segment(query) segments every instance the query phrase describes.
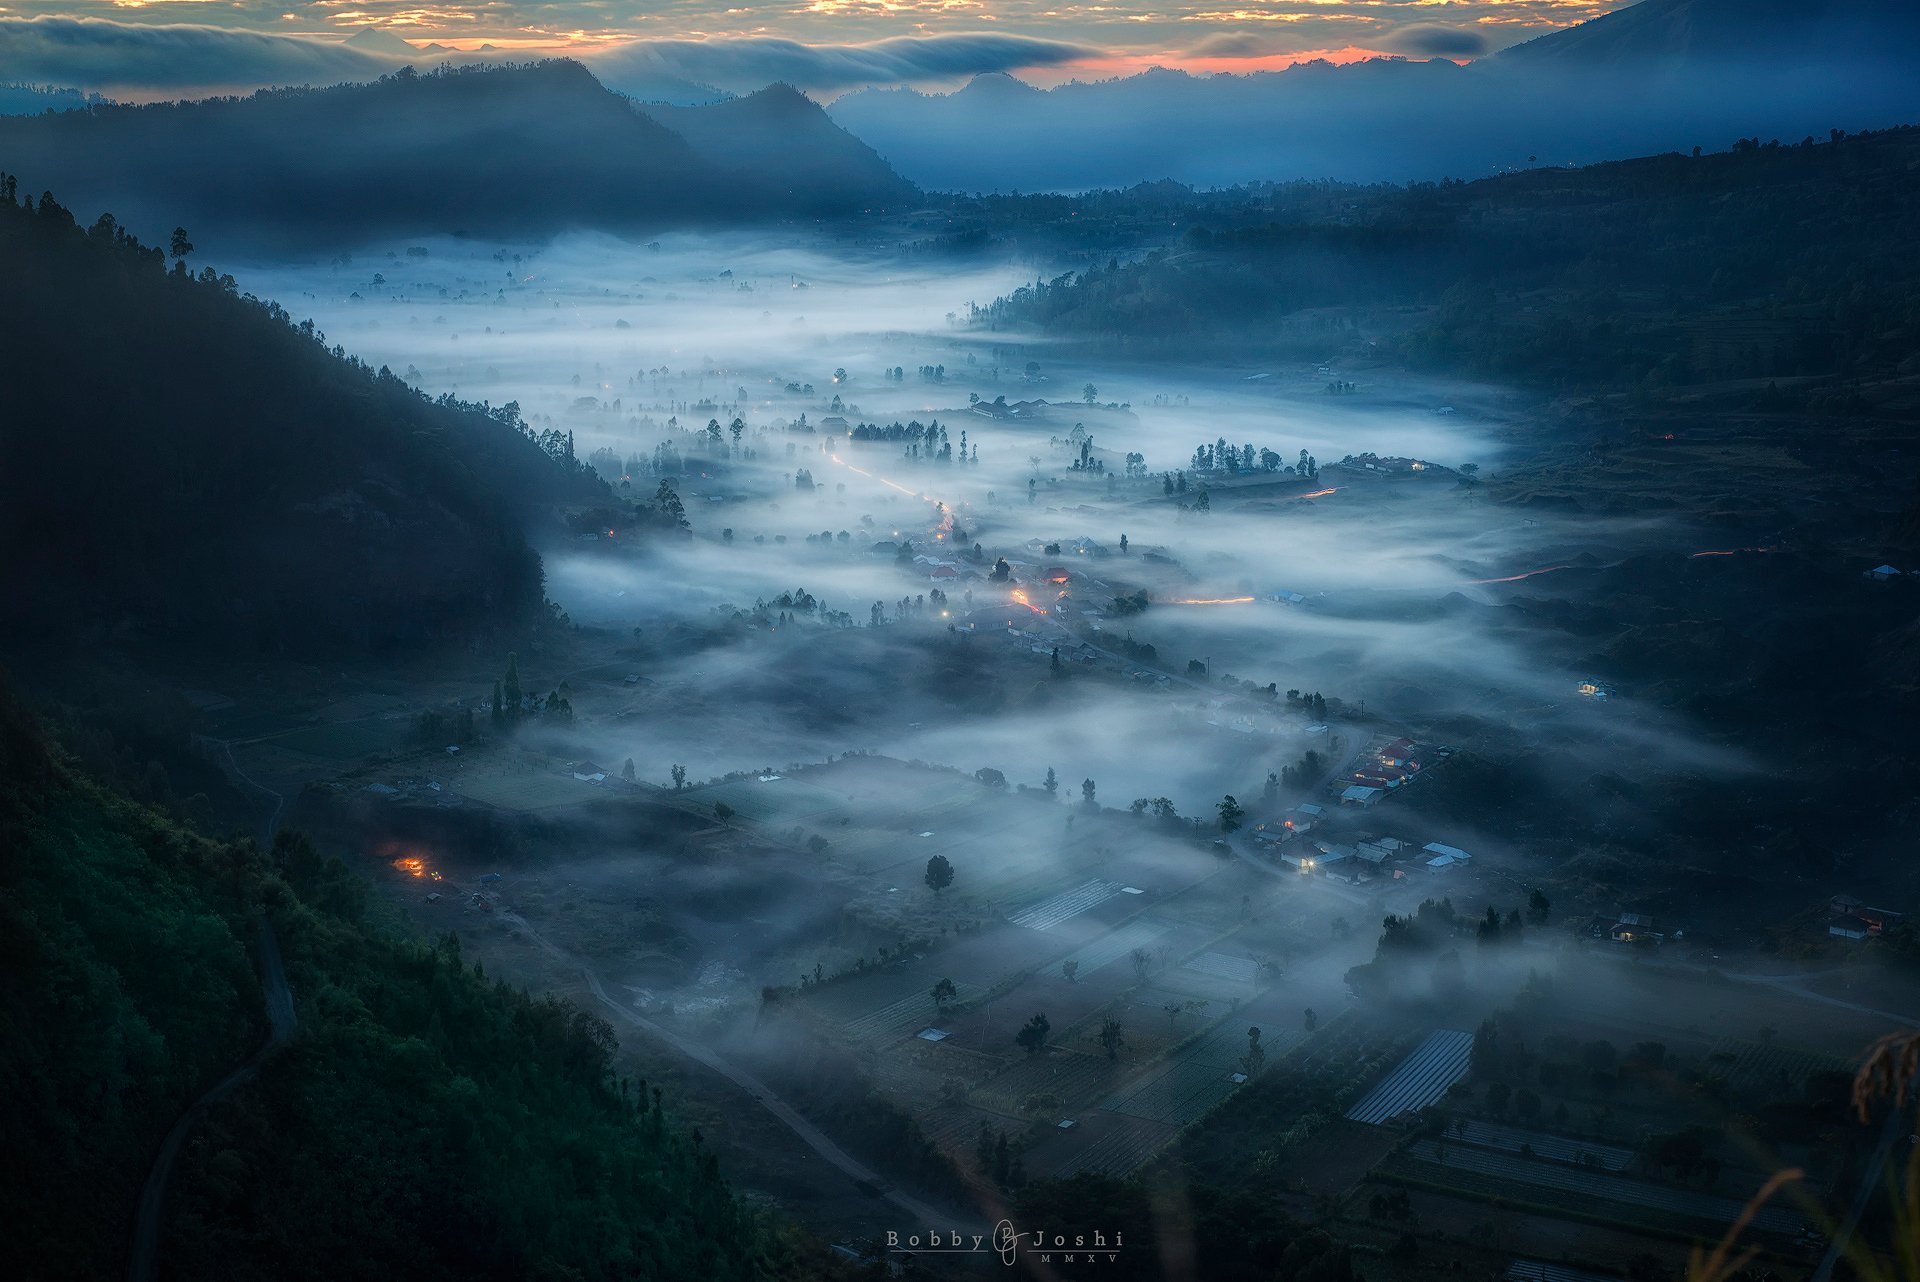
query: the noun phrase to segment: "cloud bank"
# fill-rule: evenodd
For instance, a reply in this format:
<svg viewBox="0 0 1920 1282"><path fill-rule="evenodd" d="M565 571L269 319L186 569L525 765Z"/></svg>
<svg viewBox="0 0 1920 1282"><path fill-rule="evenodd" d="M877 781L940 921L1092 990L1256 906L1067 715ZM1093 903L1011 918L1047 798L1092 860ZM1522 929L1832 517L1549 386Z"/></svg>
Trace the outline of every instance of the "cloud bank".
<svg viewBox="0 0 1920 1282"><path fill-rule="evenodd" d="M321 85L374 79L410 62L424 66L443 58L423 51L412 57L327 40L241 31L192 24L128 25L98 18L0 18L0 65L11 79L68 86L130 98L174 97L287 85ZM863 86L955 81L980 73L1059 65L1098 56L1098 51L1065 42L992 34L892 38L868 44L828 45L767 38L633 41L578 54L611 88L622 89L671 76L743 93L782 81L804 90L833 91ZM520 59L542 56L537 52L521 50L495 56Z"/></svg>
<svg viewBox="0 0 1920 1282"><path fill-rule="evenodd" d="M1412 55L1453 58L1476 57L1489 51L1491 43L1483 33L1472 29L1433 24L1414 24L1392 31L1385 42L1394 51Z"/></svg>
<svg viewBox="0 0 1920 1282"><path fill-rule="evenodd" d="M312 85L371 79L397 68L405 60L375 55L340 43L190 25L126 25L102 20L43 17L0 19L0 64L13 79L129 96L152 97L277 85Z"/></svg>
<svg viewBox="0 0 1920 1282"><path fill-rule="evenodd" d="M867 44L816 45L775 38L718 39L705 41L636 41L587 55L584 59L609 86L619 89L624 78L667 74L736 91L756 89L780 81L804 90L833 91L873 85L895 85L957 80L979 74L1059 65L1100 57L1098 50L1064 42L995 34L955 34L923 37L900 37Z"/></svg>

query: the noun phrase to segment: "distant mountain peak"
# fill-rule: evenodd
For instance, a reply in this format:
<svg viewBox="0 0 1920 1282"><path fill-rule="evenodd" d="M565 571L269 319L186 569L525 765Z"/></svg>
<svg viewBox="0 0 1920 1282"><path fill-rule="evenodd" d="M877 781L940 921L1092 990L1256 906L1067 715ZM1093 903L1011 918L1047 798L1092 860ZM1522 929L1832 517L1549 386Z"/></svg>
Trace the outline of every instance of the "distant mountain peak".
<svg viewBox="0 0 1920 1282"><path fill-rule="evenodd" d="M955 96L984 97L1026 97L1041 94L1043 90L1002 71L977 74Z"/></svg>
<svg viewBox="0 0 1920 1282"><path fill-rule="evenodd" d="M365 26L345 41L346 45L368 53L407 57L417 56L420 50L388 29L376 26Z"/></svg>

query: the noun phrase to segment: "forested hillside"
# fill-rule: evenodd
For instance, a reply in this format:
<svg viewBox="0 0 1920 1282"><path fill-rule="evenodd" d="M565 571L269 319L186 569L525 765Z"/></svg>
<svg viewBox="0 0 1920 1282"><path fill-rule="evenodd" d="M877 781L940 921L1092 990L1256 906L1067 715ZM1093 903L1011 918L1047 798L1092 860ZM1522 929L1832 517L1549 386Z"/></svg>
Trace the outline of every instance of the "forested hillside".
<svg viewBox="0 0 1920 1282"><path fill-rule="evenodd" d="M252 962L262 916L272 924L298 1005L298 1029L253 1078L194 1127L175 1173L158 1258L162 1278L604 1279L814 1277L822 1268L811 1249L737 1203L702 1144L669 1121L661 1093L612 1075L613 1033L602 1021L552 998L536 999L487 980L450 939L432 945L386 936L366 920L364 882L293 835L273 847L209 841L95 785L58 758L9 694L0 689L0 934L8 983L0 986L0 1086L13 1106L0 1113L0 1196L9 1211L0 1257L8 1277L99 1279L122 1271L136 1200L161 1138L194 1097L260 1046L267 1025Z"/></svg>
<svg viewBox="0 0 1920 1282"><path fill-rule="evenodd" d="M79 633L148 634L215 652L368 650L425 644L521 625L543 608L541 564L524 531L542 507L572 500L610 500L606 488L559 443L532 440L513 409L429 401L395 377L355 361L273 303L238 295L233 281L140 244L106 215L85 230L51 196L16 204L16 180L0 175L0 268L18 305L0 310L0 381L7 401L0 428L0 531L11 560L0 616L20 640L53 641Z"/></svg>
<svg viewBox="0 0 1920 1282"><path fill-rule="evenodd" d="M1356 339L1434 371L1560 387L1678 384L1712 379L1871 374L1908 368L1920 346L1920 269L1910 251L1910 230L1920 213L1920 128L1776 146L1752 138L1716 156L1668 155L1574 170L1542 168L1477 182L1348 188L1313 183L1250 192L1251 205L1270 204L1265 227L1199 210L1177 247L1026 288L975 313L976 321L995 327L1038 326L1058 335L1121 339L1142 352L1328 356Z"/></svg>

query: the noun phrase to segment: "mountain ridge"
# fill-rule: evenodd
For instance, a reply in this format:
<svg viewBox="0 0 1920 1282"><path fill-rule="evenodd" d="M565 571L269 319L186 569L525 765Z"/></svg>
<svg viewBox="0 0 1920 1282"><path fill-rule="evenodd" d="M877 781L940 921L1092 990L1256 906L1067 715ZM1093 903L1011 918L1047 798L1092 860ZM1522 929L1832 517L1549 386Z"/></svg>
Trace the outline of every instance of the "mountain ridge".
<svg viewBox="0 0 1920 1282"><path fill-rule="evenodd" d="M835 217L914 198L913 188L830 121L811 100L790 91L783 118L724 102L697 108L644 108L608 89L579 62L564 59L510 66L475 64L420 73L409 68L367 84L260 91L246 97L134 106L112 105L54 115L0 119L0 165L80 207L112 208L123 222L155 237L182 219L205 238L315 246L411 235L539 236L579 227L638 233L680 226L748 224L794 217ZM742 155L778 158L783 171L769 178L739 160ZM699 149L651 113L667 113L703 140Z"/></svg>

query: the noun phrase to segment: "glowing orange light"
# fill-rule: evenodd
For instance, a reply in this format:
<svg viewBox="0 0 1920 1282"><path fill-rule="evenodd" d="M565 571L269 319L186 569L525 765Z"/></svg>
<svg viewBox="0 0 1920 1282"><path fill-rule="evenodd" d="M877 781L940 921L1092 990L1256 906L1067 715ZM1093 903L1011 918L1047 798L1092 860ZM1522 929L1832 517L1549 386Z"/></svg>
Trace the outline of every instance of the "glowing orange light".
<svg viewBox="0 0 1920 1282"><path fill-rule="evenodd" d="M1193 606L1207 606L1234 605L1253 602L1256 598L1252 596L1243 596L1232 598L1202 599L1182 599L1171 602L1175 604Z"/></svg>
<svg viewBox="0 0 1920 1282"><path fill-rule="evenodd" d="M1023 590L1014 588L1011 593L1011 601L1024 607L1036 614L1044 615L1048 612L1043 608L1032 604Z"/></svg>
<svg viewBox="0 0 1920 1282"><path fill-rule="evenodd" d="M396 869L416 878L425 878L428 874L424 859L416 856L403 856L392 861L392 866Z"/></svg>
<svg viewBox="0 0 1920 1282"><path fill-rule="evenodd" d="M1339 492L1342 487L1331 487L1296 496L1296 498L1302 500L1323 497Z"/></svg>
<svg viewBox="0 0 1920 1282"><path fill-rule="evenodd" d="M1484 585L1516 582L1533 577L1570 569L1571 567L1563 565L1557 565L1537 569L1506 577L1467 581L1474 585Z"/></svg>

